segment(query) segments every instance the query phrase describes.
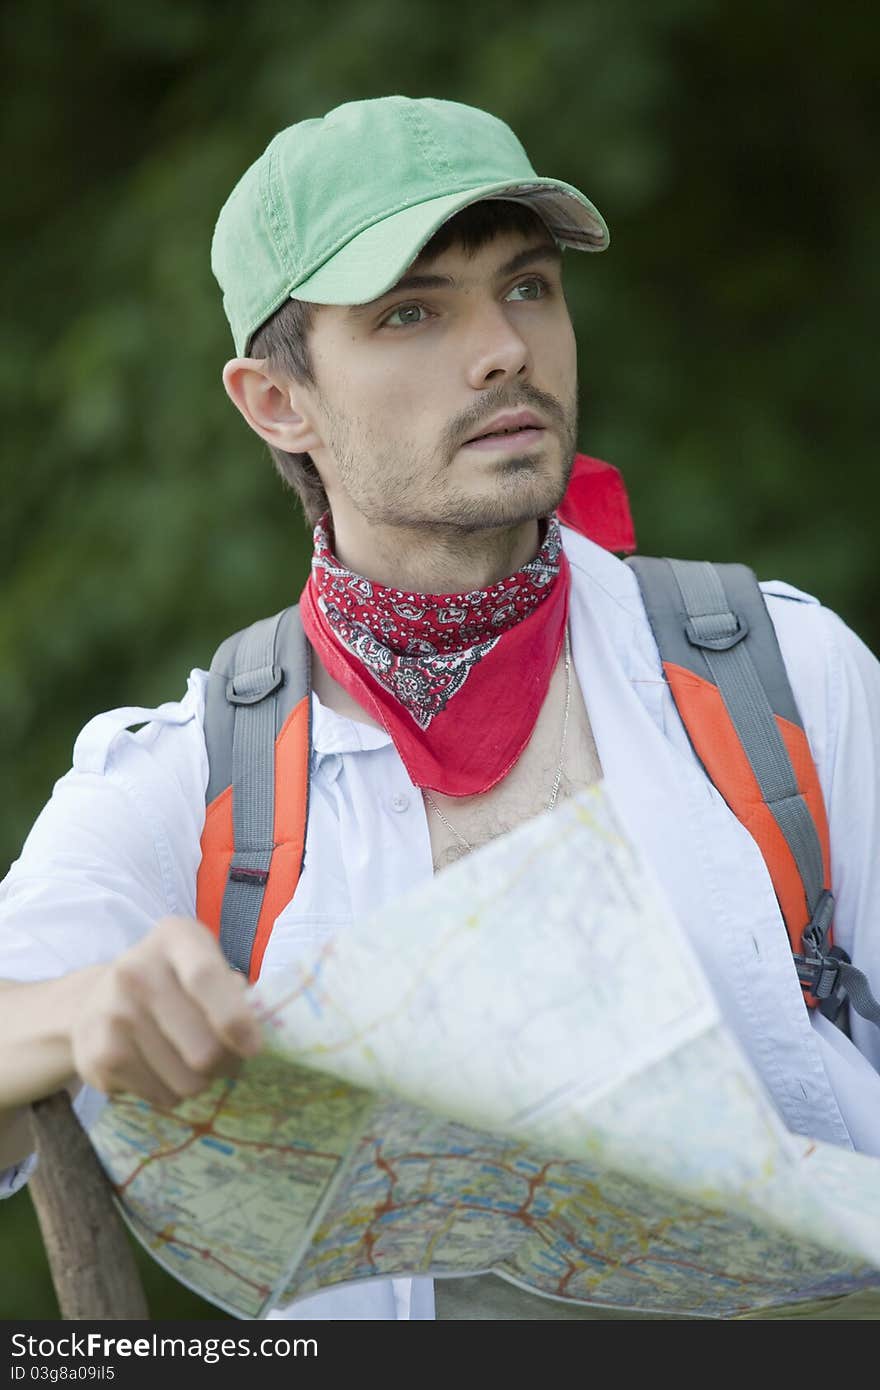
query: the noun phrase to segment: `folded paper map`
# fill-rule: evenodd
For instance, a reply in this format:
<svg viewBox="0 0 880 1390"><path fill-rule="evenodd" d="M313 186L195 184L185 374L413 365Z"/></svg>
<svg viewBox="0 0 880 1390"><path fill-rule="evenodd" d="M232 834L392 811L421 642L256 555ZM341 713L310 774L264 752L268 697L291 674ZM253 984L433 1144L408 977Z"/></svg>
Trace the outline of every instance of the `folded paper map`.
<svg viewBox="0 0 880 1390"><path fill-rule="evenodd" d="M880 1288L880 1161L787 1132L739 1045L724 1024L694 953L657 884L622 831L601 783L476 851L368 920L355 922L292 967L289 977L252 990L268 1044L237 1076L166 1112L127 1096L107 1103L91 1136L129 1225L165 1269L236 1317L255 1318L327 1287L378 1277L424 1275L446 1278L490 1272L548 1300L644 1314L723 1318Z"/></svg>

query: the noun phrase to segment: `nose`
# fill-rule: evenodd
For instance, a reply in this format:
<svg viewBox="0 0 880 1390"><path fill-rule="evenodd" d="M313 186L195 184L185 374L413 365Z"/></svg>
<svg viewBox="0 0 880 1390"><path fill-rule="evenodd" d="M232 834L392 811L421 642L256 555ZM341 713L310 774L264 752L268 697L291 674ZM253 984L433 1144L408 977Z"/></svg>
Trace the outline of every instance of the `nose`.
<svg viewBox="0 0 880 1390"><path fill-rule="evenodd" d="M505 313L503 306L494 304L483 307L475 317L472 329L467 371L469 385L476 389L522 375L527 376L531 371L532 364L529 346Z"/></svg>

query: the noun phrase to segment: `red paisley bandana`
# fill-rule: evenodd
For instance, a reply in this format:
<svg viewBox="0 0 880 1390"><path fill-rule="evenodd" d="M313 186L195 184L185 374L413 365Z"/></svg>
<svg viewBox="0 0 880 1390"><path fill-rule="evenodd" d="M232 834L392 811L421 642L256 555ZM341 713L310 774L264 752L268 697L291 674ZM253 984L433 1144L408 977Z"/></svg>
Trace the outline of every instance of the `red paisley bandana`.
<svg viewBox="0 0 880 1390"><path fill-rule="evenodd" d="M509 771L530 737L560 650L567 616L569 574L555 517L550 519L541 551L525 568L485 590L439 595L410 593L375 584L343 567L333 555L326 516L315 526L312 571L300 602L303 625L327 670L390 734L414 784L452 795L469 795L489 789Z"/></svg>
<svg viewBox="0 0 880 1390"><path fill-rule="evenodd" d="M299 600L303 626L327 670L390 734L414 784L457 797L487 791L508 773L530 738L562 646L568 611L570 573L555 514L549 518L539 554L519 571L485 590L441 595L410 593L379 585L345 568L333 554L329 513L315 527L311 575ZM628 506L616 469L579 455L560 514L566 523L586 531L580 519L589 513L589 496L598 501L599 543L615 549L633 549Z"/></svg>

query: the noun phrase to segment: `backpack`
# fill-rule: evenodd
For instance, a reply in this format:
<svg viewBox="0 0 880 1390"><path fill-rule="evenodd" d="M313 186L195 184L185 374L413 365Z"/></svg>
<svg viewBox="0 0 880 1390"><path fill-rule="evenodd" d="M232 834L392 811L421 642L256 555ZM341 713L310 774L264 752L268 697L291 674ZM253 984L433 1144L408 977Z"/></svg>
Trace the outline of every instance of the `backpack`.
<svg viewBox="0 0 880 1390"><path fill-rule="evenodd" d="M833 941L828 823L821 788L770 616L754 573L745 566L630 556L670 690L693 748L711 781L761 849L785 922L805 1003L847 1030L849 1004L880 1027L880 1009L864 976ZM210 666L204 725L209 764L206 816L197 886L197 916L213 930L230 965L256 980L274 922L297 888L305 853L311 746L311 650L295 605L230 636L218 647Z"/></svg>

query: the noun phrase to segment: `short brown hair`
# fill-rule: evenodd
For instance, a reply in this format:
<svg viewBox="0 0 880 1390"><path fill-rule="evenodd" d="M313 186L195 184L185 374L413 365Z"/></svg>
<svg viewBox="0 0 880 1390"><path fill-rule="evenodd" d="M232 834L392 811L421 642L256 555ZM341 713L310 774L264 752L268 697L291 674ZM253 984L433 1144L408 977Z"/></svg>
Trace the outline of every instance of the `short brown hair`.
<svg viewBox="0 0 880 1390"><path fill-rule="evenodd" d="M525 204L491 198L470 205L444 223L423 248L419 256L429 260L457 244L468 254L472 254L500 234L513 231L529 234L542 232L549 238L551 234L539 215ZM271 369L302 384L317 385L308 339L316 306L308 301L289 299L254 334L249 351L251 358L266 359ZM307 525L312 528L329 505L323 484L310 455L291 453L268 446L280 477L298 494Z"/></svg>

